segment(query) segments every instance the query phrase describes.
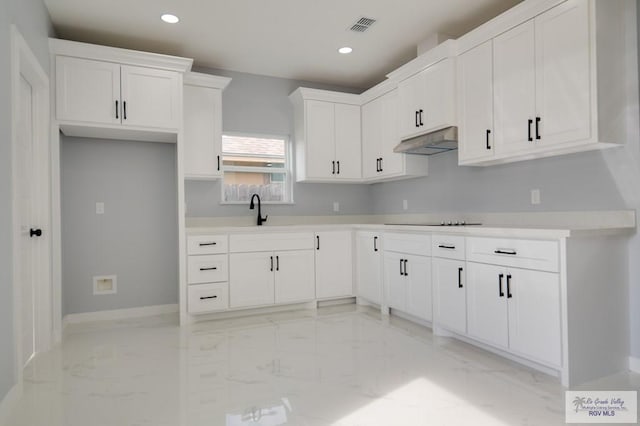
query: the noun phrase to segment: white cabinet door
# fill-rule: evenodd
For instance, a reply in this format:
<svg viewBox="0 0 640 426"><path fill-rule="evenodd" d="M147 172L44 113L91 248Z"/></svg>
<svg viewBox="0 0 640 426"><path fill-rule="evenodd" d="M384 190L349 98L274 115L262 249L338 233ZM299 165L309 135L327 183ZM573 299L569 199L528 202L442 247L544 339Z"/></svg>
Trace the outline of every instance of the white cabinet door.
<svg viewBox="0 0 640 426"><path fill-rule="evenodd" d="M398 86L399 106L399 122L401 139L405 139L420 134L422 131L419 120L420 110L422 109L424 114L423 101L426 96L426 84L425 79L426 71L423 71L413 76L400 82Z"/></svg>
<svg viewBox="0 0 640 426"><path fill-rule="evenodd" d="M182 120L181 78L178 72L140 67L126 66L122 65L121 70L121 80L122 120L123 125L132 126L176 129L180 127Z"/></svg>
<svg viewBox="0 0 640 426"><path fill-rule="evenodd" d="M382 126L381 133L381 175L386 176L392 176L406 173L405 166L406 154L398 153L394 153L393 150L400 142L398 115L398 91L395 90L386 94L381 98L382 106L382 118L381 122Z"/></svg>
<svg viewBox="0 0 640 426"><path fill-rule="evenodd" d="M508 322L506 290L506 270L501 267L471 262L467 262L467 307L468 329L469 335L490 344L503 348L508 348Z"/></svg>
<svg viewBox="0 0 640 426"><path fill-rule="evenodd" d="M432 266L433 268L433 289L434 301L433 305L434 323L457 333L466 334L467 330L466 323L467 314L466 309L466 296L465 261L437 258L433 258Z"/></svg>
<svg viewBox="0 0 640 426"><path fill-rule="evenodd" d="M77 121L104 124L119 124L121 120L120 83L120 64L60 56L56 56L56 115L58 120Z"/></svg>
<svg viewBox="0 0 640 426"><path fill-rule="evenodd" d="M230 307L234 308L239 307L244 307L274 304L274 277L275 259L272 253L266 252L259 252L257 253L234 253L230 255Z"/></svg>
<svg viewBox="0 0 640 426"><path fill-rule="evenodd" d="M419 119L421 132L425 132L450 126L455 125L455 62L451 59L446 59L431 66L422 72L425 86L425 97L420 100L420 110Z"/></svg>
<svg viewBox="0 0 640 426"><path fill-rule="evenodd" d="M289 251L275 252L276 259L275 264L275 303L284 303L308 301L315 299L314 253L313 250L301 250L299 251Z"/></svg>
<svg viewBox="0 0 640 426"><path fill-rule="evenodd" d="M384 281L386 306L406 312L407 281L404 278L404 261L405 257L403 254L392 252L384 252Z"/></svg>
<svg viewBox="0 0 640 426"><path fill-rule="evenodd" d="M202 179L222 177L221 166L221 90L213 88L198 86L184 85L184 170L186 178L197 178Z"/></svg>
<svg viewBox="0 0 640 426"><path fill-rule="evenodd" d="M535 18L536 64L536 93L537 115L540 119L539 126L540 139L538 143L542 145L554 145L588 139L591 134L591 66L590 62L592 49L590 38L589 2L581 0L570 0Z"/></svg>
<svg viewBox="0 0 640 426"><path fill-rule="evenodd" d="M531 20L512 29L494 39L494 79L495 133L496 151L499 155L514 153L523 153L535 149L535 61L535 40L534 21Z"/></svg>
<svg viewBox="0 0 640 426"><path fill-rule="evenodd" d="M306 161L307 178L330 178L335 177L335 129L334 104L330 102L310 100L306 100L305 105L306 143Z"/></svg>
<svg viewBox="0 0 640 426"><path fill-rule="evenodd" d="M353 265L352 246L353 244L351 231L328 231L316 233L315 267L316 287L316 295L319 299L353 295Z"/></svg>
<svg viewBox="0 0 640 426"><path fill-rule="evenodd" d="M358 179L362 177L361 127L361 117L360 106L343 104L335 104L335 147L336 177L339 179Z"/></svg>
<svg viewBox="0 0 640 426"><path fill-rule="evenodd" d="M494 154L493 91L493 42L490 40L460 55L458 59L459 119L459 162L491 158Z"/></svg>
<svg viewBox="0 0 640 426"><path fill-rule="evenodd" d="M382 123L384 119L383 105L382 98L378 98L362 106L362 172L364 178L376 178L380 173L380 169L379 158L381 158L381 151L383 134L382 133Z"/></svg>
<svg viewBox="0 0 640 426"><path fill-rule="evenodd" d="M378 233L362 231L356 232L356 255L357 259L356 263L357 273L357 295L371 302L378 304L382 304L382 260L381 241Z"/></svg>
<svg viewBox="0 0 640 426"><path fill-rule="evenodd" d="M557 366L561 365L561 317L559 274L553 273L512 268L507 271L508 286L505 290L507 294L509 325L509 345L511 350L526 357Z"/></svg>
<svg viewBox="0 0 640 426"><path fill-rule="evenodd" d="M431 258L412 255L404 255L405 260L404 265L404 270L405 274L404 279L407 290L406 297L406 312L417 317L428 321L432 321L432 292L431 269Z"/></svg>

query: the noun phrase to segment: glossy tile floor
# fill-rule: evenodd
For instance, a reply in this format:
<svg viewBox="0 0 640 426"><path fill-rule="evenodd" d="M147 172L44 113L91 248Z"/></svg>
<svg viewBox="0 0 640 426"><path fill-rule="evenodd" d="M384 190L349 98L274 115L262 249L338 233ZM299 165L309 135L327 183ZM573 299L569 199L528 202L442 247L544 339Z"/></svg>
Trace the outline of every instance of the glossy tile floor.
<svg viewBox="0 0 640 426"><path fill-rule="evenodd" d="M557 380L455 340L433 337L430 330L393 317L389 319L370 309L349 305L336 307L199 323L189 327L179 328L174 315L112 322L100 322L67 327L61 347L36 358L25 372L25 393L9 424L13 426L62 426L187 425L191 426L290 425L398 426L407 425L547 425L564 424L564 390ZM586 386L593 389L640 389L640 375L622 374Z"/></svg>

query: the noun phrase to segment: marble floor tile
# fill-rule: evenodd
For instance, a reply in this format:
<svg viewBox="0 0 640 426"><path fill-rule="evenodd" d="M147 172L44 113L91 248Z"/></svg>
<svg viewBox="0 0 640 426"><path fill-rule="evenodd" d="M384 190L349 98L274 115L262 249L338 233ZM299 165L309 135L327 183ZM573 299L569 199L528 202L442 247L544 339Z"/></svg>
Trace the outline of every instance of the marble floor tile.
<svg viewBox="0 0 640 426"><path fill-rule="evenodd" d="M346 305L310 311L297 311L197 323L186 327L178 327L176 315L167 315L139 319L78 324L66 327L62 344L47 353L39 354L25 370L24 394L10 419L10 426L155 426L334 425L338 426L469 425L564 425L564 389L558 380L459 341L433 336L430 330L394 317L388 318L369 308ZM584 385L580 389L640 390L640 375L623 373Z"/></svg>

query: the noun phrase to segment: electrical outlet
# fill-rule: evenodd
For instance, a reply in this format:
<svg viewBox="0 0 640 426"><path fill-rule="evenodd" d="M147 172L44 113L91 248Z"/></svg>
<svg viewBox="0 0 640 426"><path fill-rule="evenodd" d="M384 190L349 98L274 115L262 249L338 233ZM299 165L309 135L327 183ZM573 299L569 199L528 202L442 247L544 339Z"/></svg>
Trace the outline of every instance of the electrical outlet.
<svg viewBox="0 0 640 426"><path fill-rule="evenodd" d="M333 205L333 211L335 212L339 212L340 209L339 202L334 202Z"/></svg>
<svg viewBox="0 0 640 426"><path fill-rule="evenodd" d="M531 196L531 204L534 205L539 205L541 202L541 194L539 189L532 189L530 194Z"/></svg>
<svg viewBox="0 0 640 426"><path fill-rule="evenodd" d="M408 200L403 200L403 210L406 210L404 211L408 210Z"/></svg>
<svg viewBox="0 0 640 426"><path fill-rule="evenodd" d="M101 215L105 213L105 203L103 202L96 202L96 213L97 215Z"/></svg>

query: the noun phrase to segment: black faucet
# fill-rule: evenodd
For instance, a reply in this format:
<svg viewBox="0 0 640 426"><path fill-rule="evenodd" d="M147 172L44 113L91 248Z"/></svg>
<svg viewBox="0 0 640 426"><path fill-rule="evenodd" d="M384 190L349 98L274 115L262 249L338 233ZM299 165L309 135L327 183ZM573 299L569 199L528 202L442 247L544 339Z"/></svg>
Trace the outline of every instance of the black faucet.
<svg viewBox="0 0 640 426"><path fill-rule="evenodd" d="M253 194L250 201L250 205L249 207L252 211L255 207L254 202L254 198L257 198L258 204L257 226L262 226L263 223L267 221L268 215L263 218L261 215L261 202L260 198L258 194Z"/></svg>

